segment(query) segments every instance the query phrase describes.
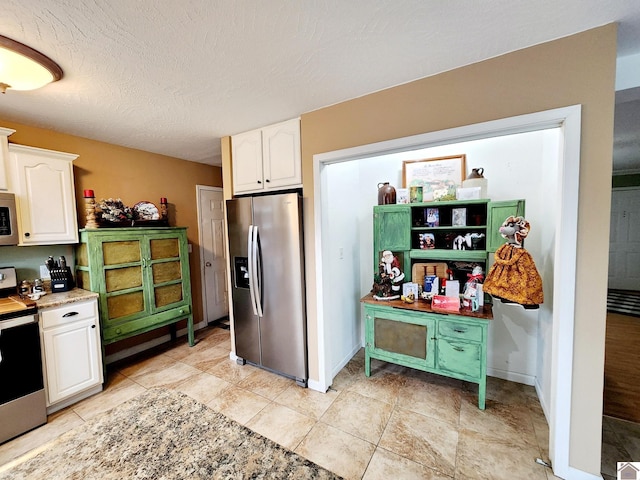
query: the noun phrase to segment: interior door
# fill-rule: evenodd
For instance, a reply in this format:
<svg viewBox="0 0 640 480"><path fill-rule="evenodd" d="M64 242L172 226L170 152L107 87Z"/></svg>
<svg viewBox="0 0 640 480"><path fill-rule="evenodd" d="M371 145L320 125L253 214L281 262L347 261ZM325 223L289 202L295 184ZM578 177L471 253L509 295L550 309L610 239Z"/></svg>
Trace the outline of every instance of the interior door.
<svg viewBox="0 0 640 480"><path fill-rule="evenodd" d="M609 272L608 277L609 289L640 290L640 188L634 188L616 189L612 191L611 222L609 260Z"/></svg>
<svg viewBox="0 0 640 480"><path fill-rule="evenodd" d="M223 193L219 188L198 186L198 190L200 237L200 257L202 277L203 293L202 291L204 317L208 323L212 322L228 315L229 310L226 277L226 259L225 259Z"/></svg>

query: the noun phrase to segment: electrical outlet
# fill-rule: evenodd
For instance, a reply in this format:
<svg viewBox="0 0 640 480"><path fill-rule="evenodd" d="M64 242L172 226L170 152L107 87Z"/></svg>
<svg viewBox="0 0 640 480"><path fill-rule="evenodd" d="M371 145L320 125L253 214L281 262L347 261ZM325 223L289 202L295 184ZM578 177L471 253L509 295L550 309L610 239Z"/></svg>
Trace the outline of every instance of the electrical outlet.
<svg viewBox="0 0 640 480"><path fill-rule="evenodd" d="M41 265L39 266L40 272L40 278L45 279L50 279L50 273L46 265Z"/></svg>

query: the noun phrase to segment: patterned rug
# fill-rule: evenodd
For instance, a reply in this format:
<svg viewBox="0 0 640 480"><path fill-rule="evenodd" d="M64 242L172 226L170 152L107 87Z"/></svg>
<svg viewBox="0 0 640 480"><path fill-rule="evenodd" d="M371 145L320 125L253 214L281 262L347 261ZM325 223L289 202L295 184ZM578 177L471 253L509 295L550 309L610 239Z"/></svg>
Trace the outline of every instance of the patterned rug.
<svg viewBox="0 0 640 480"><path fill-rule="evenodd" d="M158 388L153 389L70 431L31 454L0 468L0 479L102 479L275 479L340 479L338 476L181 393Z"/></svg>
<svg viewBox="0 0 640 480"><path fill-rule="evenodd" d="M607 303L607 311L610 312L633 316L640 317L640 291L622 290L608 290Z"/></svg>

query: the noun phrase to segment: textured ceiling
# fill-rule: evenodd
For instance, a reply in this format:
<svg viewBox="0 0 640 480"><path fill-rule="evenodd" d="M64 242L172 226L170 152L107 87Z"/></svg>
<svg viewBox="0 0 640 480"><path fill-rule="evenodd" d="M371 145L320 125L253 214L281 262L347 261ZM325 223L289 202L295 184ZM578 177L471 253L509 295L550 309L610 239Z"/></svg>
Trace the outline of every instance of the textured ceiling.
<svg viewBox="0 0 640 480"><path fill-rule="evenodd" d="M29 45L54 59L65 70L63 80L32 92L9 91L0 98L0 117L79 136L204 163L219 164L220 138L287 119L332 104L615 21L620 22L618 55L622 56L640 53L640 0L543 0L529 1L497 0L477 2L462 0L190 0L3 0L0 21L0 34Z"/></svg>

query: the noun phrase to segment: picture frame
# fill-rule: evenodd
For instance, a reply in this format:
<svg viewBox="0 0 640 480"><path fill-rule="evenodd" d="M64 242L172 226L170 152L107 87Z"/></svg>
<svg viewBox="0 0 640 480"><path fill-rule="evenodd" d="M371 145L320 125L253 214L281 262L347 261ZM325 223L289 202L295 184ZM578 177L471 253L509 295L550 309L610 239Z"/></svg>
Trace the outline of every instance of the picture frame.
<svg viewBox="0 0 640 480"><path fill-rule="evenodd" d="M423 197L435 200L456 200L456 190L462 186L462 182L464 178L466 165L466 154L457 155L417 160L409 160L403 161L403 188L409 188L416 186L421 186L423 190Z"/></svg>
<svg viewBox="0 0 640 480"><path fill-rule="evenodd" d="M466 208L452 208L452 226L467 226L466 216L467 210Z"/></svg>
<svg viewBox="0 0 640 480"><path fill-rule="evenodd" d="M440 226L440 222L439 209L437 208L427 208L425 211L425 226L430 227L436 227Z"/></svg>
<svg viewBox="0 0 640 480"><path fill-rule="evenodd" d="M399 204L408 204L409 202L409 189L403 188L400 188L396 189L397 194L396 197L396 203Z"/></svg>
<svg viewBox="0 0 640 480"><path fill-rule="evenodd" d="M419 248L423 250L435 249L435 235L432 233L419 233L418 238Z"/></svg>

